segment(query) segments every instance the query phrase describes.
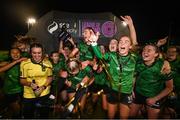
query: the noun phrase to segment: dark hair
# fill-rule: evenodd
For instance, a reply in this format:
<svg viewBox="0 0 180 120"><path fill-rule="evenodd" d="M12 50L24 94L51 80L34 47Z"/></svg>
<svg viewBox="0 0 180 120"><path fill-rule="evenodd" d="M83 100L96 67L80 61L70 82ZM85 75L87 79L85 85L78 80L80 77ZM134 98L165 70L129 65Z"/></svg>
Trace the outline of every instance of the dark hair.
<svg viewBox="0 0 180 120"><path fill-rule="evenodd" d="M34 49L34 47L37 48L42 48L43 51L43 47L42 44L38 43L34 43L30 45L30 53L33 47Z"/></svg>
<svg viewBox="0 0 180 120"><path fill-rule="evenodd" d="M21 50L19 48L13 47L10 49L10 51L14 49L16 49L20 51L21 53Z"/></svg>
<svg viewBox="0 0 180 120"><path fill-rule="evenodd" d="M21 50L19 48L13 47L9 50L8 56L8 60L12 61L11 52L14 48L15 49L19 51L21 55Z"/></svg>
<svg viewBox="0 0 180 120"><path fill-rule="evenodd" d="M50 54L51 57L54 53L60 53L57 51L52 51Z"/></svg>
<svg viewBox="0 0 180 120"><path fill-rule="evenodd" d="M123 36L119 37L118 42L119 42L121 38L125 37L129 38L131 44L132 46L133 42L130 36L126 35L121 35Z"/></svg>
<svg viewBox="0 0 180 120"><path fill-rule="evenodd" d="M173 48L174 48L176 49L176 53L179 55L180 50L178 46L177 46L171 45L173 46L169 46L167 50L166 53L168 50L168 49Z"/></svg>
<svg viewBox="0 0 180 120"><path fill-rule="evenodd" d="M156 44L152 43L146 43L143 48L144 50L144 47L149 45L154 47L155 48L155 52L158 53L160 52L159 48Z"/></svg>
<svg viewBox="0 0 180 120"><path fill-rule="evenodd" d="M71 51L74 47L70 41L66 41L68 42L63 42L63 49L66 47L68 47Z"/></svg>
<svg viewBox="0 0 180 120"><path fill-rule="evenodd" d="M42 49L42 53L44 57L44 49L42 45L43 44L38 43L34 43L30 45L30 54L32 52L32 48L41 48Z"/></svg>
<svg viewBox="0 0 180 120"><path fill-rule="evenodd" d="M175 46L169 46L168 49L173 48L175 48L177 51L177 47Z"/></svg>
<svg viewBox="0 0 180 120"><path fill-rule="evenodd" d="M17 39L13 40L12 48L13 47L15 46L16 47L19 45L17 44L22 44L29 45L35 42L36 42L36 38L28 36L19 35L15 35L15 38Z"/></svg>
<svg viewBox="0 0 180 120"><path fill-rule="evenodd" d="M87 27L85 28L84 27L84 31L86 29L91 30L94 32L95 35L96 31L91 27Z"/></svg>

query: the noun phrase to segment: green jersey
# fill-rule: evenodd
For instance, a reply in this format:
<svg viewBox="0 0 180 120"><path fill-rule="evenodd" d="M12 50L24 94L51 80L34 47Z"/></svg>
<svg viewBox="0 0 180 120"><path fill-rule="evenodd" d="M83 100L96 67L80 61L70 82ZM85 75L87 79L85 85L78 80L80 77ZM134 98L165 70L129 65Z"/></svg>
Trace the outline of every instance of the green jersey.
<svg viewBox="0 0 180 120"><path fill-rule="evenodd" d="M30 54L27 52L21 52L21 56L24 57L30 58Z"/></svg>
<svg viewBox="0 0 180 120"><path fill-rule="evenodd" d="M80 61L93 60L94 54L93 56L93 52L91 46L86 44L87 43L81 42L80 42L78 46L78 47L80 54Z"/></svg>
<svg viewBox="0 0 180 120"><path fill-rule="evenodd" d="M177 60L171 61L169 62L171 67L173 79L173 82L175 87L175 91L180 92L180 60L179 59L175 59Z"/></svg>
<svg viewBox="0 0 180 120"><path fill-rule="evenodd" d="M161 74L161 70L164 63L165 62L161 59L159 59L157 60L150 66L146 66L143 62L143 60L137 62L136 69L137 74L136 85L136 91L144 96L149 97L153 97L160 93L164 88L165 82L166 80L170 80L172 76L168 75Z"/></svg>
<svg viewBox="0 0 180 120"><path fill-rule="evenodd" d="M132 92L133 86L133 79L135 67L136 61L136 56L132 54L130 54L126 56L121 56L119 55L115 52L111 52L105 53L105 54L103 57L98 47L96 46L92 46L94 52L97 57L97 58L106 60L107 61L109 65L108 70L111 76L112 80L110 80L112 84L112 89L116 91L121 91L121 93L125 93L130 94ZM110 86L110 85L111 84L107 85Z"/></svg>
<svg viewBox="0 0 180 120"><path fill-rule="evenodd" d="M94 76L95 74L95 78L94 83L99 85L103 85L106 84L107 80L106 79L106 74L103 69L100 73L95 73Z"/></svg>
<svg viewBox="0 0 180 120"><path fill-rule="evenodd" d="M63 69L64 69L64 67L65 63L63 61L59 61L59 62L55 64L56 63L52 63L53 69L53 78L52 85L55 85L59 79L59 71Z"/></svg>
<svg viewBox="0 0 180 120"><path fill-rule="evenodd" d="M0 61L9 61L11 58L8 53L0 53ZM21 56L24 57L28 57L29 59L30 55L28 52L21 52Z"/></svg>
<svg viewBox="0 0 180 120"><path fill-rule="evenodd" d="M132 92L133 88L133 84L135 69L136 62L137 60L137 56L135 54L131 53L130 53L126 56L119 56L118 59L119 65L121 76L121 92L124 93L130 94Z"/></svg>
<svg viewBox="0 0 180 120"><path fill-rule="evenodd" d="M108 86L111 87L112 87L113 90L119 91L120 77L120 72L119 65L117 57L117 53L115 52L109 52L104 54L104 55L103 57L98 47L97 46L93 46L93 51L94 49L95 54L97 57L98 58L103 60L104 58L105 62L109 63L106 65L108 66L107 70L109 74L110 75L109 80Z"/></svg>
<svg viewBox="0 0 180 120"><path fill-rule="evenodd" d="M8 61L9 59L9 55L7 54L0 53L0 61Z"/></svg>
<svg viewBox="0 0 180 120"><path fill-rule="evenodd" d="M20 83L20 66L21 65L17 64L15 65L8 70L6 71L5 76L3 89L6 95L7 94L11 94L20 93L22 92L22 88L23 88L21 84Z"/></svg>
<svg viewBox="0 0 180 120"><path fill-rule="evenodd" d="M59 78L59 71L63 69L63 70L66 69L65 64L66 66L65 62L65 58L61 53L60 56L58 63L55 63L51 62L53 67L53 83L51 84L55 84Z"/></svg>
<svg viewBox="0 0 180 120"><path fill-rule="evenodd" d="M77 75L73 76L75 75L70 75L68 78L68 80L72 82L72 88L74 88L75 89L77 84L78 84L82 81L85 76L88 76L90 79L92 76L92 71L91 67L87 66L87 67L81 70L80 71Z"/></svg>
<svg viewBox="0 0 180 120"><path fill-rule="evenodd" d="M63 82L59 75L60 70L64 70L65 69L64 65L65 67L65 60L64 62L65 59L60 58L59 62L58 63L54 63L52 62L53 71L52 69L53 75L53 79L51 84L52 86L51 87L51 91L58 92L60 84L59 86L60 83L61 85L61 87L64 81Z"/></svg>

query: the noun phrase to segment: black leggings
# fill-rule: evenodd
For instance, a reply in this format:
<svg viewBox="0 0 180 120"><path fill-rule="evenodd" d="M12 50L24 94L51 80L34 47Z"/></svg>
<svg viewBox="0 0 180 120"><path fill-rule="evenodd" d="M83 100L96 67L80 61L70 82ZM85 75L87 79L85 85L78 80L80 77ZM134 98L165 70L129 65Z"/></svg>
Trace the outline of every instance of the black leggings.
<svg viewBox="0 0 180 120"><path fill-rule="evenodd" d="M47 95L42 97L36 98L32 98L28 99L24 98L23 101L23 117L26 119L41 118L48 118L49 116L49 114L50 108L46 106L45 106L44 102L45 104L49 99L49 95Z"/></svg>

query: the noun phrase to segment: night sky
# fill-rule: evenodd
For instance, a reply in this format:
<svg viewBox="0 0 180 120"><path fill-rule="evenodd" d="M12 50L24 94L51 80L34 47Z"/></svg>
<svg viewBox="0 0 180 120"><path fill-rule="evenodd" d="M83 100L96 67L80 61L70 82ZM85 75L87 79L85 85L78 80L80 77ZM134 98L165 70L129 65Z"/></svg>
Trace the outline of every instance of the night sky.
<svg viewBox="0 0 180 120"><path fill-rule="evenodd" d="M180 8L178 3L173 0L169 2L164 1L160 3L157 3L157 0L151 1L144 0L144 2L140 1L132 2L130 0L126 1L120 0L88 0L59 0L60 3L50 0L10 0L2 1L0 6L1 12L0 24L1 28L0 30L1 34L0 39L0 50L6 50L10 47L10 43L14 40L14 35L20 34L25 35L27 31L27 25L26 21L29 16L34 16L37 20L48 12L52 10L57 10L61 11L86 13L103 12L113 12L116 16L125 15L130 15L133 19L137 34L138 40L140 43L144 43L146 41L153 39L157 39L162 38L169 35L173 44L180 44L180 21L179 17L180 13Z"/></svg>

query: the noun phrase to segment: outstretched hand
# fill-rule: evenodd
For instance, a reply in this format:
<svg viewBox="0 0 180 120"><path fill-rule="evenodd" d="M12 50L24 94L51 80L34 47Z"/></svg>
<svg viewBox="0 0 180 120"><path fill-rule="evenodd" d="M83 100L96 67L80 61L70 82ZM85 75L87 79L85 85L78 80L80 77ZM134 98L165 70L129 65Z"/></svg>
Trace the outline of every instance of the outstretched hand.
<svg viewBox="0 0 180 120"><path fill-rule="evenodd" d="M38 89L39 87L37 84L32 82L30 85L30 87L34 90Z"/></svg>
<svg viewBox="0 0 180 120"><path fill-rule="evenodd" d="M90 35L91 33L89 40L91 43L97 43L97 41L99 38L100 33L98 32L94 33L91 29L90 31Z"/></svg>
<svg viewBox="0 0 180 120"><path fill-rule="evenodd" d="M18 63L28 59L29 58L23 57L19 59L16 61Z"/></svg>
<svg viewBox="0 0 180 120"><path fill-rule="evenodd" d="M147 98L146 101L147 105L151 106L155 104L157 102L155 98Z"/></svg>
<svg viewBox="0 0 180 120"><path fill-rule="evenodd" d="M161 74L169 74L171 72L171 68L169 62L165 60L161 70Z"/></svg>
<svg viewBox="0 0 180 120"><path fill-rule="evenodd" d="M157 45L159 47L165 44L166 44L168 37L169 36L167 36L163 38L158 40Z"/></svg>
<svg viewBox="0 0 180 120"><path fill-rule="evenodd" d="M44 89L44 87L42 86L38 88L34 91L34 92L37 97L40 96Z"/></svg>
<svg viewBox="0 0 180 120"><path fill-rule="evenodd" d="M121 16L120 16L126 24L131 25L133 24L133 21L131 17L129 16L123 16L125 17Z"/></svg>

